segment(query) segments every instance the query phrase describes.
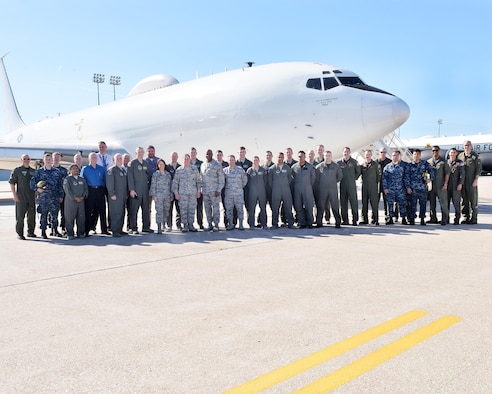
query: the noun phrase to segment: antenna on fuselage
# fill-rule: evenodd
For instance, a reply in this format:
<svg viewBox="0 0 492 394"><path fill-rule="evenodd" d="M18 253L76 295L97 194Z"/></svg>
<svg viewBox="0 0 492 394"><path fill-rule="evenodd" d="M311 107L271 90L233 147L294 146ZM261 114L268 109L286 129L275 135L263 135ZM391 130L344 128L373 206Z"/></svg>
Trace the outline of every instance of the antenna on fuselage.
<svg viewBox="0 0 492 394"><path fill-rule="evenodd" d="M252 67L255 63L256 62L249 61L248 62L244 62L249 66L247 67Z"/></svg>

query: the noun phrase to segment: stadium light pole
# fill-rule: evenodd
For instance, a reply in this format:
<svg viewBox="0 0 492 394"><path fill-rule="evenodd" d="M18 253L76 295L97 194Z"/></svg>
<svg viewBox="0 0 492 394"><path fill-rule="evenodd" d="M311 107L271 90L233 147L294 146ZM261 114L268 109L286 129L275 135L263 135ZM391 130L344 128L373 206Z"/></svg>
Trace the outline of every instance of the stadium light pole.
<svg viewBox="0 0 492 394"><path fill-rule="evenodd" d="M438 119L437 124L438 122L438 137L440 137L440 132L441 126L443 122L443 120L442 119Z"/></svg>
<svg viewBox="0 0 492 394"><path fill-rule="evenodd" d="M105 75L104 74L94 73L93 80L93 82L97 84L98 103L98 105L100 105L100 101L99 86L100 83L104 83L105 79Z"/></svg>
<svg viewBox="0 0 492 394"><path fill-rule="evenodd" d="M121 77L119 76L110 76L110 84L113 85L114 101L116 100L115 91L115 87L121 85Z"/></svg>

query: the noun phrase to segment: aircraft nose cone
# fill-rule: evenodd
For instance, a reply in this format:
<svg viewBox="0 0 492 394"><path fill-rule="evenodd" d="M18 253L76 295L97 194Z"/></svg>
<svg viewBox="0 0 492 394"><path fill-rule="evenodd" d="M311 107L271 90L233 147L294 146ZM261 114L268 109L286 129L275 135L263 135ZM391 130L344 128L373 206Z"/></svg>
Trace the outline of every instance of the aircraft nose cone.
<svg viewBox="0 0 492 394"><path fill-rule="evenodd" d="M396 98L392 105L393 119L395 123L395 129L399 127L408 120L410 113L410 109L406 102L398 98Z"/></svg>

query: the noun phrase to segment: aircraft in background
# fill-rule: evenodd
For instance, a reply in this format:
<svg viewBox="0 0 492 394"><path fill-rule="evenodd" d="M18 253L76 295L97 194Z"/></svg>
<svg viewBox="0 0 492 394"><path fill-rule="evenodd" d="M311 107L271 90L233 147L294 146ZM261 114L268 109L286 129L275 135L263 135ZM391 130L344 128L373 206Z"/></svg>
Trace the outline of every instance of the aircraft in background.
<svg viewBox="0 0 492 394"><path fill-rule="evenodd" d="M73 154L80 151L85 156L97 149L98 140L106 141L109 153L126 151L132 155L138 146L154 145L158 156L167 159L171 151L177 151L181 158L193 145L202 156L207 149L221 149L225 156L236 153L240 145L247 148L249 157L256 154L263 158L267 149L275 153L291 146L294 150L313 149L318 144L323 144L336 155L349 145L354 151L370 144L398 128L408 119L410 111L408 105L398 97L364 83L357 74L345 69L320 63L297 62L268 64L219 73L182 83L167 74L147 78L136 85L127 97L114 102L26 125L19 115L2 56L1 61L0 79L3 84L8 124L7 130L0 134L0 167L6 168L6 163L17 166L21 154L26 153L39 160L45 152L59 151L70 161Z"/></svg>
<svg viewBox="0 0 492 394"><path fill-rule="evenodd" d="M463 142L470 140L473 146L472 150L479 154L482 162L483 173L492 173L492 134L478 134L476 135L468 135L441 137L423 137L415 139L403 139L403 142L408 149L411 150L418 148L422 150L422 159L426 160L432 156L431 148L435 145L439 146L442 154L447 158L448 152L452 147L461 152L463 151Z"/></svg>

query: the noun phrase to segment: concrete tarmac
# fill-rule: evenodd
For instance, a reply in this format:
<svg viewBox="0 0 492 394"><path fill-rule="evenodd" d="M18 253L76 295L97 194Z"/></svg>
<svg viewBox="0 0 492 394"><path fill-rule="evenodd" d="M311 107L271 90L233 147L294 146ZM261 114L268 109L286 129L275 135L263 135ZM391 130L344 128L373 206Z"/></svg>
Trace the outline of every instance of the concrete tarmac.
<svg viewBox="0 0 492 394"><path fill-rule="evenodd" d="M69 242L61 238L16 240L14 207L6 182L0 186L0 249L2 254L0 276L0 393L221 393L288 365L271 381L236 390L240 392L291 393L306 386L306 392L328 392L330 387L341 393L492 393L492 230L492 176L479 179L479 225L439 226L346 226L336 230L333 225L311 230L260 230L151 234L115 238L99 235ZM366 331L411 311L423 311L427 314L376 336ZM459 318L431 335L425 326L445 316ZM309 385L328 375L333 384L311 389ZM340 352L325 358L319 352L337 343ZM361 332L366 339L358 344Z"/></svg>

